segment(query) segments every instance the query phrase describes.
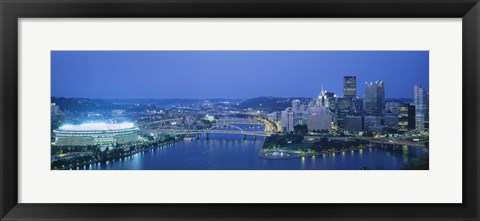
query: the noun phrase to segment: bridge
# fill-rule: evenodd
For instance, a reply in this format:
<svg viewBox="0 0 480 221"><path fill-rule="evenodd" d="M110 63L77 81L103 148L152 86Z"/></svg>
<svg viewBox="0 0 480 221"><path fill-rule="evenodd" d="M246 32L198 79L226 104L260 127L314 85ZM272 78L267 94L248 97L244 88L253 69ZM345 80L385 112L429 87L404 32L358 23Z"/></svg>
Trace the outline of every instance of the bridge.
<svg viewBox="0 0 480 221"><path fill-rule="evenodd" d="M264 137L272 135L276 130L275 126L270 123L264 119L256 117L242 118L232 118L226 117L218 120L211 128L203 129L164 129L158 128L153 125L160 123L176 121L181 121L181 118L167 119L155 121L139 124L143 131L153 133L163 133L179 135L183 134L188 135L193 135L197 136L203 134L208 138L208 134L226 134L243 135L245 140L247 136L252 136L256 139L257 136ZM259 131L254 129L261 128L262 124L265 127L264 131Z"/></svg>
<svg viewBox="0 0 480 221"><path fill-rule="evenodd" d="M418 147L425 147L425 144L424 144L420 142L416 142L408 140L398 139L379 138L360 138L366 140L372 143L375 143L383 145L404 145Z"/></svg>
<svg viewBox="0 0 480 221"><path fill-rule="evenodd" d="M264 137L270 136L275 133L268 131L264 131L246 130L242 128L237 125L231 124L217 124L210 128L206 129L165 129L149 130L152 132L160 133L164 133L178 135L193 135L198 136L203 133L208 140L210 134L222 134L243 135L244 140L248 136L253 136L255 140L257 136ZM251 125L263 125L260 123L251 123Z"/></svg>
<svg viewBox="0 0 480 221"><path fill-rule="evenodd" d="M205 135L205 138L208 139L210 134L224 134L239 135L243 135L243 139L247 139L247 136L251 136L255 139L258 137L266 137L271 135L274 133L263 131L259 131L237 130L223 130L215 129L193 130L189 130L187 129L183 130L179 130L171 129L169 130L157 130L154 132L163 133L164 133L176 135L191 135L200 136L201 134Z"/></svg>
<svg viewBox="0 0 480 221"><path fill-rule="evenodd" d="M173 122L180 121L183 119L181 118L176 118L172 119L168 119L153 121L149 122L137 123L137 126L142 127L149 125L160 123L169 122Z"/></svg>
<svg viewBox="0 0 480 221"><path fill-rule="evenodd" d="M223 118L218 120L218 124L229 125L234 124L251 125L259 125L263 124L256 119L254 118Z"/></svg>
<svg viewBox="0 0 480 221"><path fill-rule="evenodd" d="M271 132L280 132L281 130L279 126L274 124L273 122L268 121L268 120L258 116L253 117L255 118L223 118L219 120L217 124L215 124L215 126L236 125L250 125L253 127L262 125L264 126L266 131Z"/></svg>
<svg viewBox="0 0 480 221"><path fill-rule="evenodd" d="M167 133L179 135L180 134L196 134L194 135L203 134L228 134L245 135L260 136L264 137L272 135L274 133L271 133L263 131L249 131L229 130L212 130L208 129L202 130L173 130L169 129L171 130L157 130L157 132Z"/></svg>

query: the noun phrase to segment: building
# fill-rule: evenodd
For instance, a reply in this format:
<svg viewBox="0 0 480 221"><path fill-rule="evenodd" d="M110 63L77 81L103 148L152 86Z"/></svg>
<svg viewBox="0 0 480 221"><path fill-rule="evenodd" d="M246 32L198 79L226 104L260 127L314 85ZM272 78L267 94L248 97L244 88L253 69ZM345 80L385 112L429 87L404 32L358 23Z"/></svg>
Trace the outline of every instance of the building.
<svg viewBox="0 0 480 221"><path fill-rule="evenodd" d="M425 128L425 123L427 107L426 106L426 94L424 89L419 85L414 85L414 96L415 116L415 129L420 130L426 129Z"/></svg>
<svg viewBox="0 0 480 221"><path fill-rule="evenodd" d="M287 108L286 110L281 112L281 117L280 124L282 128L282 130L286 133L295 131L294 130L294 114L291 108Z"/></svg>
<svg viewBox="0 0 480 221"><path fill-rule="evenodd" d="M204 121L205 120L212 122L215 120L215 116L208 114L207 113L204 117Z"/></svg>
<svg viewBox="0 0 480 221"><path fill-rule="evenodd" d="M308 105L302 104L299 106L299 111L303 113L309 112L308 111Z"/></svg>
<svg viewBox="0 0 480 221"><path fill-rule="evenodd" d="M365 91L363 101L363 107L366 114L373 116L380 116L383 114L385 99L385 94L384 85L383 81L375 81L377 82L372 83L374 82L366 83L365 86Z"/></svg>
<svg viewBox="0 0 480 221"><path fill-rule="evenodd" d="M351 98L348 98L345 97L341 98L337 98L337 109L336 107L337 113L337 124L341 127L343 128L344 124L344 120L346 116L351 115L353 112L353 102Z"/></svg>
<svg viewBox="0 0 480 221"><path fill-rule="evenodd" d="M428 130L429 126L429 94L427 91L426 96L426 107L425 122L425 128L427 128Z"/></svg>
<svg viewBox="0 0 480 221"><path fill-rule="evenodd" d="M306 119L303 115L304 114L295 114L294 112L293 124L294 126L299 125L305 125L307 124L307 120Z"/></svg>
<svg viewBox="0 0 480 221"><path fill-rule="evenodd" d="M336 101L337 97L336 96L333 92L328 92L327 90L323 90L322 88L321 94L318 97L316 103L315 101L315 106L323 106L327 107L330 112L335 112L336 108Z"/></svg>
<svg viewBox="0 0 480 221"><path fill-rule="evenodd" d="M360 116L346 116L344 122L344 129L350 132L359 132L363 131L363 118Z"/></svg>
<svg viewBox="0 0 480 221"><path fill-rule="evenodd" d="M295 113L300 111L300 100L293 100L292 103L292 111L295 112Z"/></svg>
<svg viewBox="0 0 480 221"><path fill-rule="evenodd" d="M138 128L132 123L108 124L110 123L87 123L79 125L64 125L53 131L55 138L54 145L61 146L87 146L91 145L108 146L112 146L115 144L122 144L134 142L138 140Z"/></svg>
<svg viewBox="0 0 480 221"><path fill-rule="evenodd" d="M388 115L384 116L384 125L389 129L399 130L398 129L398 116L396 115Z"/></svg>
<svg viewBox="0 0 480 221"><path fill-rule="evenodd" d="M332 116L329 112L325 106L321 106L313 110L312 108L311 112L308 116L307 120L308 122L307 126L308 130L326 130L331 131L332 121Z"/></svg>
<svg viewBox="0 0 480 221"><path fill-rule="evenodd" d="M406 132L415 129L415 106L409 104L405 104L400 106L399 105L398 114L398 130L402 132Z"/></svg>
<svg viewBox="0 0 480 221"><path fill-rule="evenodd" d="M188 115L184 117L184 123L189 126L193 126L195 121L195 120L192 116Z"/></svg>
<svg viewBox="0 0 480 221"><path fill-rule="evenodd" d="M331 107L332 106L335 104L335 100L336 96L335 95L333 92L328 92L327 90L323 90L322 88L321 94L318 96L316 105L321 106Z"/></svg>
<svg viewBox="0 0 480 221"><path fill-rule="evenodd" d="M375 116L365 116L364 119L364 126L365 130L371 130L372 128L381 126L381 117Z"/></svg>
<svg viewBox="0 0 480 221"><path fill-rule="evenodd" d="M348 98L355 99L357 95L356 90L356 76L344 76L343 86L344 92L344 96L342 97Z"/></svg>
<svg viewBox="0 0 480 221"><path fill-rule="evenodd" d="M357 97L356 80L356 76L344 76L343 86L344 96L342 97L347 98L349 98L351 101L351 107L353 112L356 113L357 113L358 110L357 105Z"/></svg>
<svg viewBox="0 0 480 221"><path fill-rule="evenodd" d="M281 113L279 112L275 112L267 114L268 121L269 120L273 122L277 122L281 120Z"/></svg>
<svg viewBox="0 0 480 221"><path fill-rule="evenodd" d="M390 102L386 102L385 105L385 113L398 114L398 109L400 105L400 103L399 102L391 101Z"/></svg>

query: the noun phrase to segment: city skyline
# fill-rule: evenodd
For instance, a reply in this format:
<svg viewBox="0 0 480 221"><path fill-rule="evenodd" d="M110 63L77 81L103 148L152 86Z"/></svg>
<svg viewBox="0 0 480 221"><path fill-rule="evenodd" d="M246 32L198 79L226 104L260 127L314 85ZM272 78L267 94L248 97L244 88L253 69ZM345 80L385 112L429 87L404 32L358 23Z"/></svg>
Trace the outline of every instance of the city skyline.
<svg viewBox="0 0 480 221"><path fill-rule="evenodd" d="M217 98L236 99L245 99L257 97L311 97L318 96L320 87L341 97L344 93L343 86L343 76L356 76L356 95L362 98L365 90L365 82L384 81L386 86L385 98L413 98L412 86L417 84L422 86L428 93L428 51L339 51L207 51L118 51L114 52L96 51L52 51L52 97L69 97L107 99L213 99ZM358 69L358 73L336 73L342 70L352 70ZM237 73L244 73L240 79ZM191 73L203 73L196 75Z"/></svg>
<svg viewBox="0 0 480 221"><path fill-rule="evenodd" d="M119 169L148 170L390 170L429 170L429 139L430 117L428 85L429 73L428 51L53 51L51 59L52 72L51 123L51 170L115 170Z"/></svg>

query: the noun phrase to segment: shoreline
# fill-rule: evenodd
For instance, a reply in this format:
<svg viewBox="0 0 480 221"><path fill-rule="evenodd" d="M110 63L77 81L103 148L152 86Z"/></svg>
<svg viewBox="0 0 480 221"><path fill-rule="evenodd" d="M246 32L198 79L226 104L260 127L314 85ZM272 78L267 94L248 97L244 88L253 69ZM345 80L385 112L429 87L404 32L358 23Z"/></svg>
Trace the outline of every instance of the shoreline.
<svg viewBox="0 0 480 221"><path fill-rule="evenodd" d="M75 164L71 164L68 166L63 167L59 168L52 168L49 170L71 170L75 168L83 167L88 165L100 163L104 163L108 164L108 162L117 160L118 159L124 159L122 158L130 157L136 154L152 150L157 148L164 147L167 145L173 145L177 143L183 141L174 141L166 143L162 144L158 145L160 146L146 148L133 151L121 156L115 157L111 157L104 159L100 159L83 163Z"/></svg>
<svg viewBox="0 0 480 221"><path fill-rule="evenodd" d="M325 151L318 153L305 153L293 150L267 150L267 153L276 152L285 152L289 154L294 154L284 157L267 156L265 151L261 151L258 156L263 159L272 160L282 160L295 159L299 159L304 157L323 156L333 155L333 154L345 152L356 151L368 149L373 148L378 148L380 147L371 144L366 146L360 147L351 148L346 150L333 150Z"/></svg>
<svg viewBox="0 0 480 221"><path fill-rule="evenodd" d="M300 159L306 157L325 156L329 156L338 153L354 151L359 151L367 149L376 148L380 148L380 145L371 144L359 147L355 147L344 150L332 150L324 151L316 153L307 153L295 150L283 149L271 150L273 149L262 150L258 153L258 157L262 159L271 160L281 160ZM103 163L108 164L110 161L115 162L115 160L124 158L131 157L136 154L152 150L158 148L162 148L167 146L171 146L181 142L189 142L191 141L178 140L166 143L157 146L136 150L128 153L124 155L116 157L112 157L105 159L100 159L87 162L83 163L73 164L64 167L58 168L51 168L51 170L78 170L78 168L83 167L94 164ZM279 157L275 156L267 156L266 154L275 152L282 152L288 154L288 156L283 156Z"/></svg>

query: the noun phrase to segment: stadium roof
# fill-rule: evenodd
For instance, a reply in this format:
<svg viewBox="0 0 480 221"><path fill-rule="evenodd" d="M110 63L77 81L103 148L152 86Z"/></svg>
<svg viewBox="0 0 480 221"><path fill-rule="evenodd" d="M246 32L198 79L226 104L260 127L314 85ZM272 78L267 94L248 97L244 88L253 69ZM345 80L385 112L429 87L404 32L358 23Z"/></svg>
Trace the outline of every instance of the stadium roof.
<svg viewBox="0 0 480 221"><path fill-rule="evenodd" d="M102 131L111 130L115 130L130 129L135 128L135 124L128 122L124 122L126 123L119 123L115 124L109 123L86 123L78 125L74 125L68 124L62 126L57 130L68 131L93 131L97 130Z"/></svg>

